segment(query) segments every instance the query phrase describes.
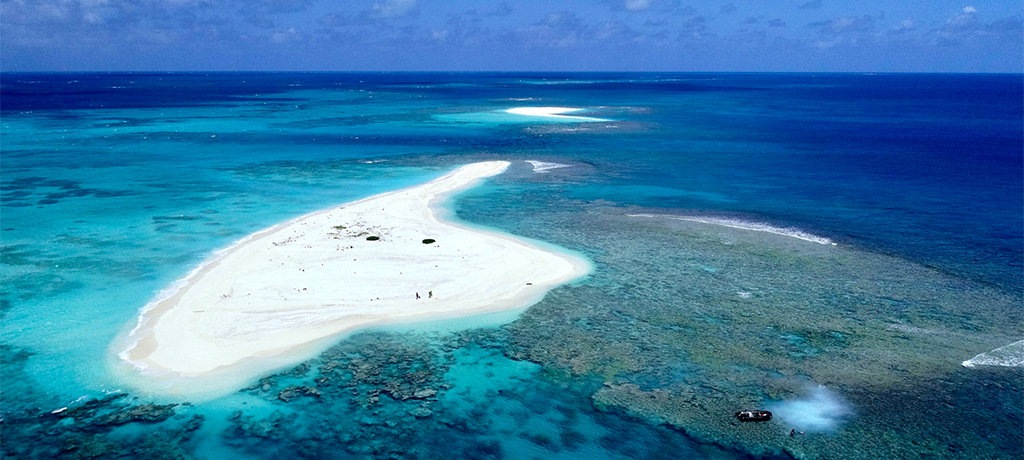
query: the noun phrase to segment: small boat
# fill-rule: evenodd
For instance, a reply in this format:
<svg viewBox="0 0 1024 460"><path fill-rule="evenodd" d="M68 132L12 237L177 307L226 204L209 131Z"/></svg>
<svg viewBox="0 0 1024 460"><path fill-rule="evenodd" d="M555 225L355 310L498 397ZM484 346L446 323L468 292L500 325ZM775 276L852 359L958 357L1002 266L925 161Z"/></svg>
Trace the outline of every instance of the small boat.
<svg viewBox="0 0 1024 460"><path fill-rule="evenodd" d="M744 422L750 422L767 421L771 419L772 415L771 411L757 410L745 410L735 412L735 417Z"/></svg>

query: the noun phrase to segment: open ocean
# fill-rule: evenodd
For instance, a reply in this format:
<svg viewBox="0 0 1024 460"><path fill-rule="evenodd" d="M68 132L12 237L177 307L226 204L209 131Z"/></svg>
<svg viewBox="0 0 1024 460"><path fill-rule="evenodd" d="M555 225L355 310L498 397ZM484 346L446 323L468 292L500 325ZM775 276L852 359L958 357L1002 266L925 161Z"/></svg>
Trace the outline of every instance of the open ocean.
<svg viewBox="0 0 1024 460"><path fill-rule="evenodd" d="M1024 243L1024 75L337 73L6 73L0 76L0 244L0 380L0 452L4 458L478 459L878 459L882 458L1021 459L1024 455ZM394 326L351 333L322 353L221 397L192 399L139 389L132 381L142 377L117 357L141 309L216 252L251 233L315 210L430 180L460 165L481 160L511 160L510 170L454 197L446 206L459 220L575 250L595 264L590 277L555 289L527 310L441 323ZM580 108L567 119L508 114L507 108L544 106ZM740 409L768 409L776 415L770 422L740 423L732 415Z"/></svg>

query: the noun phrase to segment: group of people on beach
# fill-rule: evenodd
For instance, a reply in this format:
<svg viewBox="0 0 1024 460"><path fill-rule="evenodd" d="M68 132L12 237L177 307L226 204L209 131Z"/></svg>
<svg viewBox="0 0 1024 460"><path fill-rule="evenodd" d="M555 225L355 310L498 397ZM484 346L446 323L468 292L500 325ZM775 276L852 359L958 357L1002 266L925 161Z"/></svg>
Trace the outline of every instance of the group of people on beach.
<svg viewBox="0 0 1024 460"><path fill-rule="evenodd" d="M419 293L417 292L416 291L415 297L416 299L420 299L421 297ZM428 298L432 298L432 291L429 291L428 294Z"/></svg>

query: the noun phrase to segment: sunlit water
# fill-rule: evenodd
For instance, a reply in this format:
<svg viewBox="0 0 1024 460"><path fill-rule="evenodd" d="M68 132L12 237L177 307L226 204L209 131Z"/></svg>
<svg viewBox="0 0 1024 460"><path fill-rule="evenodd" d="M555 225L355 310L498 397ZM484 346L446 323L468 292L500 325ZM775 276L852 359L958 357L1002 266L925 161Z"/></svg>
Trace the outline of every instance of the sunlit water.
<svg viewBox="0 0 1024 460"><path fill-rule="evenodd" d="M921 458L1020 458L1022 454L1022 214L1021 76L688 75L284 74L4 74L2 85L2 408L2 453L13 458L153 458L160 455L205 458ZM511 169L445 204L456 219L577 250L596 265L591 277L553 291L530 309L450 322L404 325L340 336L323 351L219 397L175 398L133 383L143 376L116 357L140 309L216 252L254 232L317 209L429 180L460 164L493 158L513 161ZM519 107L576 107L571 119L524 115L507 110ZM738 423L733 411L765 408L777 414L770 422Z"/></svg>

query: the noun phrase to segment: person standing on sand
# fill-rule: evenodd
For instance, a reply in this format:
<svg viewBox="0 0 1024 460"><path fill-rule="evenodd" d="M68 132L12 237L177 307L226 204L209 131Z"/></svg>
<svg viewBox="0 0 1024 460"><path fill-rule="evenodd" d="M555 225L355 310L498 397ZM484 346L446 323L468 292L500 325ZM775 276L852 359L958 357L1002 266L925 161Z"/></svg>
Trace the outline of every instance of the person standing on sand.
<svg viewBox="0 0 1024 460"><path fill-rule="evenodd" d="M432 291L429 291L428 294L428 298L432 298Z"/></svg>
<svg viewBox="0 0 1024 460"><path fill-rule="evenodd" d="M420 294L419 296L418 292L416 292L416 299L420 299Z"/></svg>

